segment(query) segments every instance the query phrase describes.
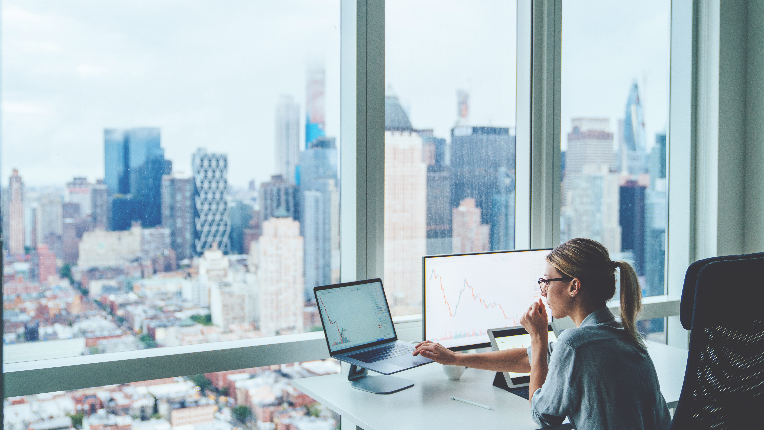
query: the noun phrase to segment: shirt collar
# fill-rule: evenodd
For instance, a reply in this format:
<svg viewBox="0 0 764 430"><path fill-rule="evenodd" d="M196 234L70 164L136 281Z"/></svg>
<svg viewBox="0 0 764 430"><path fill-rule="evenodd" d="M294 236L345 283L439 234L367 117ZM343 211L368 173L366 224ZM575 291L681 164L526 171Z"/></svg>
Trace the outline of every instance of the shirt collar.
<svg viewBox="0 0 764 430"><path fill-rule="evenodd" d="M603 307L591 313L584 319L579 327L599 325L614 322L615 318L607 307Z"/></svg>

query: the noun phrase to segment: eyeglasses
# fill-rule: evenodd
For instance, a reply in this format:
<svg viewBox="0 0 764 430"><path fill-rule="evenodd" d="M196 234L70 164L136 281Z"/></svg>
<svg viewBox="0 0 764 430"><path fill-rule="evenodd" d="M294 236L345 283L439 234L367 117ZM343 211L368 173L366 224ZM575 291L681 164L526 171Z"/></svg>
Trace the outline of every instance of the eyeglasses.
<svg viewBox="0 0 764 430"><path fill-rule="evenodd" d="M543 291L548 290L550 282L555 281L569 281L574 279L575 278L567 277L563 277L561 278L550 278L552 279L539 278L538 281L539 286L542 290Z"/></svg>

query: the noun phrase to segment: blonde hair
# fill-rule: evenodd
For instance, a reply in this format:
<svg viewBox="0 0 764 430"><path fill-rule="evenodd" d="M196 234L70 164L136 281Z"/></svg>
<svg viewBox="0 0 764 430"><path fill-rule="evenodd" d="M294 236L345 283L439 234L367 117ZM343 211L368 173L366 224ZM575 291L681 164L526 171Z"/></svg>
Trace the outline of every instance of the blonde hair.
<svg viewBox="0 0 764 430"><path fill-rule="evenodd" d="M562 274L574 278L578 278L584 287L580 292L595 302L605 303L615 295L615 269L620 268L620 303L621 323L630 337L638 346L645 348L642 338L636 330L636 320L641 308L642 293L635 270L627 261L611 261L607 249L597 241L583 238L574 238L560 245L547 256L546 260Z"/></svg>

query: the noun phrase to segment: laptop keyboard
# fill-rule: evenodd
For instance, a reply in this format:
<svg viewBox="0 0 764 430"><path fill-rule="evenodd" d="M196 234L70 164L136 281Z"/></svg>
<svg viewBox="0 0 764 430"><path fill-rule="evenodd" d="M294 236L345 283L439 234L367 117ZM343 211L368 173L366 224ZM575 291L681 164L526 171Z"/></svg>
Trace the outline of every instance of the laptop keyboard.
<svg viewBox="0 0 764 430"><path fill-rule="evenodd" d="M513 388L509 390L512 393L524 398L525 399L529 399L529 387L527 386L525 387Z"/></svg>
<svg viewBox="0 0 764 430"><path fill-rule="evenodd" d="M393 346L385 346L349 355L348 357L358 360L365 363L371 363L395 357L413 353L413 347L402 344L396 344Z"/></svg>

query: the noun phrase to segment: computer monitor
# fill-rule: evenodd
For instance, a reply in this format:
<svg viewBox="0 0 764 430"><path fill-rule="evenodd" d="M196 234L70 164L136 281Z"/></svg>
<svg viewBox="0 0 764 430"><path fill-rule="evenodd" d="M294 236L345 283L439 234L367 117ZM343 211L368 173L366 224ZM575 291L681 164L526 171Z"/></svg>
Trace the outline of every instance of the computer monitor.
<svg viewBox="0 0 764 430"><path fill-rule="evenodd" d="M427 256L423 257L423 339L438 342L452 350L462 350L489 347L488 329L520 325L521 316L533 302L542 297L537 280L544 275L546 259L551 249L507 251L466 254Z"/></svg>

